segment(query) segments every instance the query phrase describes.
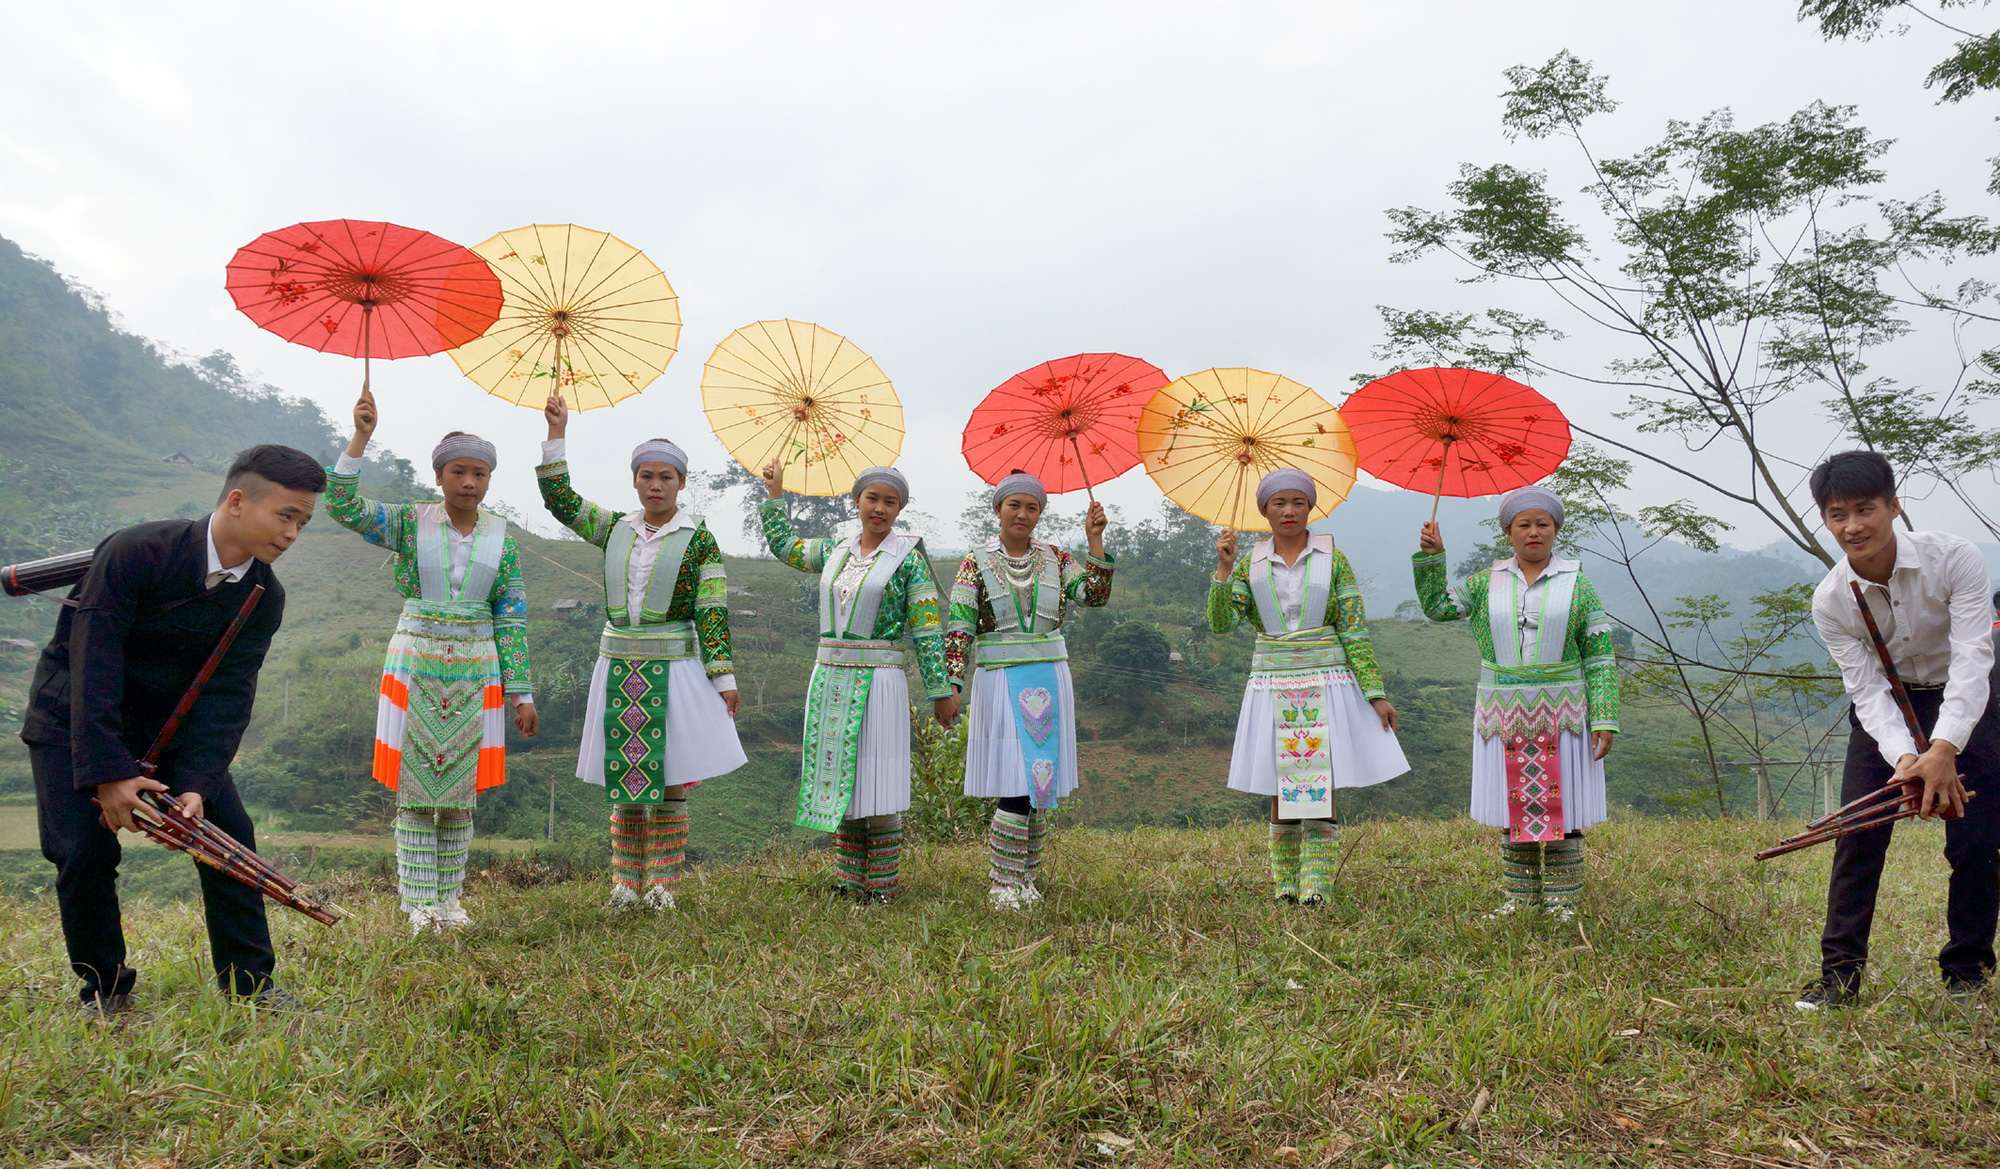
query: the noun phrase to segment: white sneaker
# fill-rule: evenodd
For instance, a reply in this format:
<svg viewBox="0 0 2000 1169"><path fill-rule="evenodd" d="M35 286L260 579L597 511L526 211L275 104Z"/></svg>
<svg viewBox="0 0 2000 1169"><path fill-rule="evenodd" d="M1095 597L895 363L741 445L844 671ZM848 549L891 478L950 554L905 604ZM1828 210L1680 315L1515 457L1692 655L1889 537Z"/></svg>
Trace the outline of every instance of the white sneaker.
<svg viewBox="0 0 2000 1169"><path fill-rule="evenodd" d="M1485 920L1492 921L1504 920L1517 914L1524 908L1524 903L1510 898L1502 903L1499 907L1485 915Z"/></svg>
<svg viewBox="0 0 2000 1169"><path fill-rule="evenodd" d="M1026 907L1021 888L1013 886L994 886L989 888L989 907L997 910L1002 909L1017 910Z"/></svg>
<svg viewBox="0 0 2000 1169"><path fill-rule="evenodd" d="M609 899L605 905L606 909L615 912L623 911L637 906L640 902L640 894L625 885L614 884Z"/></svg>
<svg viewBox="0 0 2000 1169"><path fill-rule="evenodd" d="M463 908L457 898L452 898L441 903L435 908L434 913L438 928L442 930L454 930L466 928L473 924L473 920Z"/></svg>
<svg viewBox="0 0 2000 1169"><path fill-rule="evenodd" d="M1034 904L1043 901L1043 896L1034 884L1027 884L1018 890L1019 901L1024 905Z"/></svg>
<svg viewBox="0 0 2000 1169"><path fill-rule="evenodd" d="M1546 915L1553 918L1562 923L1571 923L1574 918L1574 911L1571 906L1551 904L1543 907Z"/></svg>
<svg viewBox="0 0 2000 1169"><path fill-rule="evenodd" d="M427 932L441 931L444 927L434 906L416 906L407 911L412 936L420 936Z"/></svg>
<svg viewBox="0 0 2000 1169"><path fill-rule="evenodd" d="M657 912L663 912L676 909L676 901L669 887L657 885L648 889L643 898L644 905Z"/></svg>

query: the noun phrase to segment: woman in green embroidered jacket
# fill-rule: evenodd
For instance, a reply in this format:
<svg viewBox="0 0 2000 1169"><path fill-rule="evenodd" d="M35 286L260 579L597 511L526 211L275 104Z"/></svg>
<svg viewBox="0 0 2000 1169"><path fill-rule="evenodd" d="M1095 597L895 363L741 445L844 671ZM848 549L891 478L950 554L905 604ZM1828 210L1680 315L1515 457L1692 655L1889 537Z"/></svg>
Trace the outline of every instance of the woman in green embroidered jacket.
<svg viewBox="0 0 2000 1169"><path fill-rule="evenodd" d="M1237 533L1225 530L1217 540L1217 570L1209 585L1208 622L1213 634L1228 634L1240 621L1258 633L1235 736L1228 787L1269 797L1271 871L1279 903L1318 905L1328 893L1336 855L1335 789L1376 785L1409 771L1396 736L1397 714L1388 700L1367 627L1361 591L1350 564L1329 535L1311 533L1309 525L1318 487L1304 471L1281 467L1260 479L1256 498L1273 534L1239 559Z"/></svg>
<svg viewBox="0 0 2000 1169"><path fill-rule="evenodd" d="M976 798L998 798L989 831L989 904L995 909L1024 909L1043 899L1035 883L1045 850L1050 813L1078 784L1074 693L1061 626L1074 604L1100 608L1109 601L1114 561L1103 545L1108 519L1102 505L1092 501L1083 520L1089 555L1080 558L1032 537L1049 502L1045 487L1035 476L1018 470L1001 479L990 496L1000 532L965 556L953 581L946 635L946 658L954 685L969 693L970 709L963 794Z"/></svg>
<svg viewBox="0 0 2000 1169"><path fill-rule="evenodd" d="M1618 729L1618 679L1609 621L1577 561L1552 557L1564 507L1554 492L1537 485L1512 491L1500 501L1499 522L1516 555L1477 571L1456 591L1449 586L1445 550L1436 523L1425 524L1413 562L1419 599L1431 620L1468 619L1483 661L1474 725L1471 814L1481 824L1502 829L1502 881L1507 896L1494 918L1537 906L1568 921L1581 885L1584 854L1583 829L1607 819L1604 761Z"/></svg>
<svg viewBox="0 0 2000 1169"><path fill-rule="evenodd" d="M496 459L492 443L460 431L446 435L431 455L443 502L387 505L361 497L357 484L363 456L377 421L376 401L365 388L354 410L355 435L329 475L325 506L333 520L395 554L396 588L406 599L387 653L380 689L373 776L397 793L399 810L395 827L400 891L413 933L470 925L460 899L477 792L505 782L505 704L515 706L514 724L525 736L537 733L526 638L526 599L515 541L504 518L480 509Z"/></svg>
<svg viewBox="0 0 2000 1169"><path fill-rule="evenodd" d="M687 474L686 454L665 439L651 439L635 448L629 462L641 509L623 514L584 500L572 489L566 459L567 404L556 394L544 406L549 429L537 475L544 504L555 519L604 552L606 622L590 684L576 775L603 788L611 805L612 885L610 908L621 909L642 901L653 910L672 909L688 833L687 789L747 763L734 725L739 698L731 660L725 572L720 548L702 520L677 505Z"/></svg>
<svg viewBox="0 0 2000 1169"><path fill-rule="evenodd" d="M858 475L850 493L862 520L860 533L847 540L795 537L783 501L783 466L775 461L762 469L768 497L759 510L767 542L775 558L801 571L819 575L820 643L808 690L797 824L835 834L839 875L834 894L879 902L893 895L899 873L903 813L910 805L911 712L901 643L906 634L915 645L920 673L938 721L949 726L959 710L944 665L939 591L919 538L894 532L895 521L910 497L906 479L892 467L872 467Z"/></svg>

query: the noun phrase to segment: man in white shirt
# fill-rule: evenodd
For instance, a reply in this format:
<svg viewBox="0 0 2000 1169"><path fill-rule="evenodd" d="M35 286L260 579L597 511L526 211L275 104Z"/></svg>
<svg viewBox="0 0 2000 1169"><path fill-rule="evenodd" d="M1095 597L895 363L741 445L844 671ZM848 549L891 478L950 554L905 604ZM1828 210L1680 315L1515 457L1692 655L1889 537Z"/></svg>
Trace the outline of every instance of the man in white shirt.
<svg viewBox="0 0 2000 1169"><path fill-rule="evenodd" d="M1891 783L1920 784L1920 815L1945 819L1945 856L1952 869L1947 896L1948 942L1937 958L1949 994L1958 1001L1976 997L1993 968L1996 915L2000 910L2000 726L1989 681L1995 658L1987 572L1980 552L1970 542L1947 533L1896 531L1901 511L1889 462L1874 451L1835 454L1812 472L1809 485L1826 527L1846 552L1814 592L1814 623L1841 673L1852 708L1841 801L1849 802ZM1829 887L1820 977L1795 1004L1804 1011L1844 1006L1854 999L1865 965L1875 903L1892 825L1837 839ZM1858 582L1930 745L1921 753L1898 705L1852 592Z"/></svg>

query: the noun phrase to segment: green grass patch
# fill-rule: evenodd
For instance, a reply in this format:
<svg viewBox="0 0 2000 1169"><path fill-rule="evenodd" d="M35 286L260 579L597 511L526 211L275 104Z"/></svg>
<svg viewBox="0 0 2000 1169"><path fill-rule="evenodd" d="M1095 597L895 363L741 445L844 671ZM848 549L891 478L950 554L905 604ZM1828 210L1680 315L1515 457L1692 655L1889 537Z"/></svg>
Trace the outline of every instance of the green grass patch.
<svg viewBox="0 0 2000 1169"><path fill-rule="evenodd" d="M585 859L482 857L467 896L477 926L450 937L407 938L385 870L331 876L325 890L359 915L333 929L274 912L285 984L315 1007L305 1017L259 1017L217 998L196 907L150 903L128 909L143 1009L114 1027L74 1019L52 898L0 899L0 960L16 974L0 1010L0 1158L11 1164L340 1165L1990 1165L2000 1162L2000 1047L1993 1014L1948 1006L1930 957L1942 940L1943 869L1935 827L1900 833L1884 888L1867 995L1859 1010L1815 1018L1791 1010L1791 993L1816 964L1826 850L1759 867L1748 855L1776 830L1732 821L1623 820L1594 832L1579 922L1482 920L1495 901L1495 833L1460 821L1381 821L1342 832L1346 858L1333 902L1320 912L1271 908L1258 828L1062 830L1052 842L1045 903L1032 913L994 914L984 907L984 852L976 845L913 845L902 900L882 909L828 903L829 854L781 845L744 863L696 865L673 916L609 916Z"/></svg>

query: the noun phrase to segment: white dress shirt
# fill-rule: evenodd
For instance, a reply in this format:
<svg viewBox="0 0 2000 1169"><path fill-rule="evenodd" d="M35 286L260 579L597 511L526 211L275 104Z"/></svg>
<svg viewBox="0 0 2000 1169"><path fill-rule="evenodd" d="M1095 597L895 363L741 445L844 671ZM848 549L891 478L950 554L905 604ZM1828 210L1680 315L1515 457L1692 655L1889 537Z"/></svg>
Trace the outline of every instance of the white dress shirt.
<svg viewBox="0 0 2000 1169"><path fill-rule="evenodd" d="M1850 582L1860 583L1900 678L1906 686L1943 687L1945 695L1931 736L1963 751L1972 731L1987 709L1994 654L1989 580L1982 555L1971 542L1946 532L1895 532L1895 560L1887 586L1859 578L1845 558L1834 566L1815 590L1811 607L1814 623L1839 670L1861 726L1876 742L1885 760L1894 765L1904 754L1916 754L1914 740L1894 699L1863 618L1853 599Z"/></svg>
<svg viewBox="0 0 2000 1169"><path fill-rule="evenodd" d="M1307 583L1307 568L1310 554L1331 556L1334 545L1332 536L1324 533L1309 534L1307 544L1293 563L1287 564L1273 545L1268 558L1271 587L1286 627L1318 627L1324 619L1324 613L1310 615L1310 619L1302 619L1302 609Z"/></svg>
<svg viewBox="0 0 2000 1169"><path fill-rule="evenodd" d="M224 566L221 561L213 533L214 520L212 515L205 529L207 564L204 587L213 590L225 582L232 583L240 581L247 572L253 558L248 558L234 566Z"/></svg>

